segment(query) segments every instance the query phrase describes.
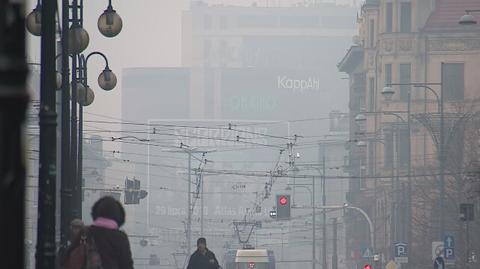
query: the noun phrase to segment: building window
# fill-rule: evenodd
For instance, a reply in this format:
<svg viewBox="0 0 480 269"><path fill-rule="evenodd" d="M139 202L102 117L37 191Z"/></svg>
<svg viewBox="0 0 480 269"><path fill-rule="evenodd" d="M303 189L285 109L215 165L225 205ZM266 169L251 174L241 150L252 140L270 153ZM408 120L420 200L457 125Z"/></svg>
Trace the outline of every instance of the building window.
<svg viewBox="0 0 480 269"><path fill-rule="evenodd" d="M375 159L375 155L374 151L375 141L369 141L368 146L368 175L370 176L374 176Z"/></svg>
<svg viewBox="0 0 480 269"><path fill-rule="evenodd" d="M399 67L399 82L402 84L406 84L411 83L411 64L400 64ZM401 85L400 88L400 100L406 102L408 101L408 93L410 89L410 85Z"/></svg>
<svg viewBox="0 0 480 269"><path fill-rule="evenodd" d="M220 19L220 25L219 25L221 30L223 30L227 29L227 17L223 16L221 16Z"/></svg>
<svg viewBox="0 0 480 269"><path fill-rule="evenodd" d="M411 13L411 3L409 2L401 2L400 5L400 32L405 33L411 32L411 22L412 18Z"/></svg>
<svg viewBox="0 0 480 269"><path fill-rule="evenodd" d="M458 101L464 99L464 63L445 63L444 66L444 77L443 77L445 100L450 101Z"/></svg>
<svg viewBox="0 0 480 269"><path fill-rule="evenodd" d="M277 24L277 17L275 16L270 16L250 15L243 15L245 16L240 16L238 19L238 26L242 28L271 28L276 26Z"/></svg>
<svg viewBox="0 0 480 269"><path fill-rule="evenodd" d="M375 78L370 78L369 81L369 111L374 111L375 109Z"/></svg>
<svg viewBox="0 0 480 269"><path fill-rule="evenodd" d="M375 45L375 26L374 21L372 18L369 23L369 45L372 49Z"/></svg>
<svg viewBox="0 0 480 269"><path fill-rule="evenodd" d="M385 85L390 85L392 82L392 64L386 64L385 67L385 76L384 81L385 79Z"/></svg>
<svg viewBox="0 0 480 269"><path fill-rule="evenodd" d="M211 40L206 39L204 42L204 62L207 67L210 63L212 47Z"/></svg>
<svg viewBox="0 0 480 269"><path fill-rule="evenodd" d="M280 25L281 27L302 28L315 28L319 27L320 23L318 22L320 21L318 16L281 16L280 19Z"/></svg>
<svg viewBox="0 0 480 269"><path fill-rule="evenodd" d="M211 29L212 27L212 19L210 15L205 15L204 18L204 29Z"/></svg>
<svg viewBox="0 0 480 269"><path fill-rule="evenodd" d="M390 33L393 31L393 3L386 3L386 10L385 14L386 24L385 32Z"/></svg>
<svg viewBox="0 0 480 269"><path fill-rule="evenodd" d="M394 151L394 146L393 133L391 128L386 128L383 130L384 142L384 155L383 153L384 159L384 168L389 169L391 169L393 165L393 161L394 157L393 153Z"/></svg>
<svg viewBox="0 0 480 269"><path fill-rule="evenodd" d="M396 129L396 139L398 143L397 147L398 153L398 157L397 155L398 161L398 167L405 167L408 165L409 157L408 147L409 143L410 137L407 126L403 125L398 125Z"/></svg>

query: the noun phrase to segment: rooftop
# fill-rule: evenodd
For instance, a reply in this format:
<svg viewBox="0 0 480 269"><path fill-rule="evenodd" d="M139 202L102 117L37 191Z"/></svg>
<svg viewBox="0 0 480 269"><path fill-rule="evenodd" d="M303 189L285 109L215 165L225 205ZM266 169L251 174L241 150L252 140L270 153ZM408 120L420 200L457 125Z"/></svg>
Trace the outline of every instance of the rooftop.
<svg viewBox="0 0 480 269"><path fill-rule="evenodd" d="M435 9L431 14L426 23L424 30L429 31L433 30L458 29L464 27L464 26L458 24L460 17L466 14L465 10L472 9L480 9L480 0L439 0ZM480 14L473 14L479 22L479 24L472 26L479 30L480 28Z"/></svg>

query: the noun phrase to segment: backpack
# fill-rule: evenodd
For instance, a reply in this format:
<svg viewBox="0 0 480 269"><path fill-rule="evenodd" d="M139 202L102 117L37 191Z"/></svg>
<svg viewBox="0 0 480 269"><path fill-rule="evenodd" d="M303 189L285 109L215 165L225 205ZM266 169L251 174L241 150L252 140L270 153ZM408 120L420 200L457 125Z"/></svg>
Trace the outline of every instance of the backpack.
<svg viewBox="0 0 480 269"><path fill-rule="evenodd" d="M93 236L89 234L88 229L81 232L80 237L79 245L74 248L71 252L66 263L66 269L104 269L102 266L101 257L99 253L96 245Z"/></svg>

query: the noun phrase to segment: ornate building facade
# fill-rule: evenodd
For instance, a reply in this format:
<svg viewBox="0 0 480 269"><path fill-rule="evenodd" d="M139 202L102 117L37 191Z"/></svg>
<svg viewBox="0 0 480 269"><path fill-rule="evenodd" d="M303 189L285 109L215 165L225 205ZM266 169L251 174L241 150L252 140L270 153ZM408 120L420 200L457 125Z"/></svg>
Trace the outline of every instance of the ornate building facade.
<svg viewBox="0 0 480 269"><path fill-rule="evenodd" d="M375 232L375 242L371 243L365 235L368 230L366 223L352 215L347 230L347 247L351 255L350 266L364 262L361 257L364 249L370 247L380 256L379 265L395 259L394 250L395 243L407 243L409 268L425 268L431 264L433 242L442 241L445 234L453 234L457 239L458 244L455 266L462 268L475 251L479 252L479 246L474 243L466 243L465 223L458 219L458 208L460 203L474 203L478 212L479 205L478 194L468 195L471 181L479 178L471 175L478 161L478 142L471 139L477 133L480 90L480 26L460 26L459 19L469 9L480 9L480 2L475 0L367 0L361 8L358 19L359 34L354 39L354 44L338 65L340 71L350 75L350 155L347 168L351 176L349 202L364 209L373 220ZM440 169L441 140L443 143L444 169ZM469 224L476 229L480 228L478 220ZM441 196L442 173L445 195ZM444 129L440 133L440 124L443 120Z"/></svg>

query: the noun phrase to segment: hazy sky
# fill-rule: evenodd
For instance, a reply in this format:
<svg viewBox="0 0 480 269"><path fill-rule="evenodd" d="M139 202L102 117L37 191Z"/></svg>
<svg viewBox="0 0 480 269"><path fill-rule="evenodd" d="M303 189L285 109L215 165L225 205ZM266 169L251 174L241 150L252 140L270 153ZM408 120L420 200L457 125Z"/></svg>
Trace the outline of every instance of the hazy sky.
<svg viewBox="0 0 480 269"><path fill-rule="evenodd" d="M90 58L88 66L89 86L95 91L95 102L86 109L85 119L92 119L91 113L99 114L117 118L121 117L121 103L122 69L130 67L176 67L181 65L181 23L182 11L188 9L190 0L113 0L112 5L123 20L123 30L117 37L111 38L102 37L97 28L97 19L108 4L108 0L86 0L84 4L84 28L89 32L90 42L85 52L99 51L105 53L109 59L110 67L115 73L118 79L117 87L110 92L106 92L100 89L96 80L104 65L103 60L98 57ZM233 4L250 5L253 1L261 5L273 5L304 2L300 0L208 0L212 4ZM40 62L40 38L27 34L29 45L29 62ZM322 2L337 2L337 4L354 4L360 1L352 0L326 0ZM30 0L27 12L29 12L35 7L36 1Z"/></svg>
<svg viewBox="0 0 480 269"><path fill-rule="evenodd" d="M123 31L115 38L104 38L97 29L97 20L109 2L96 0L94 1L84 1L84 28L89 32L90 42L85 52L99 51L105 53L109 60L110 67L116 74L119 82L114 90L107 92L100 89L96 80L104 65L103 60L98 57L91 57L88 64L89 84L95 92L95 102L84 111L116 117L120 117L120 110L121 70L128 67L149 66L179 66L181 58L181 11L188 8L189 0L113 0L112 6L123 19ZM28 34L29 50L29 61L40 62L39 50L40 38ZM27 13L33 8L36 1L30 1ZM91 115L85 114L87 119Z"/></svg>

